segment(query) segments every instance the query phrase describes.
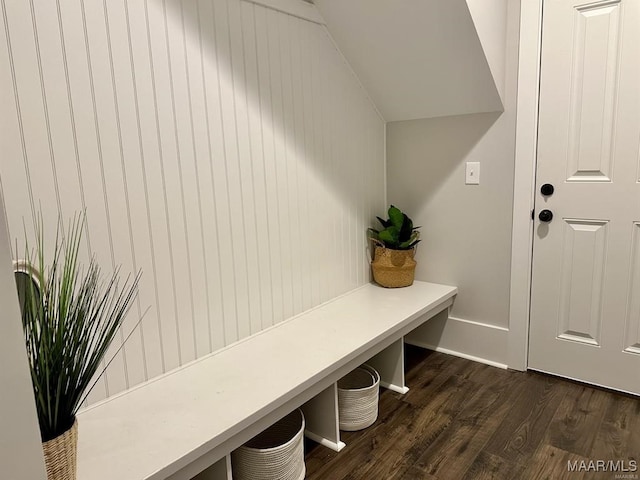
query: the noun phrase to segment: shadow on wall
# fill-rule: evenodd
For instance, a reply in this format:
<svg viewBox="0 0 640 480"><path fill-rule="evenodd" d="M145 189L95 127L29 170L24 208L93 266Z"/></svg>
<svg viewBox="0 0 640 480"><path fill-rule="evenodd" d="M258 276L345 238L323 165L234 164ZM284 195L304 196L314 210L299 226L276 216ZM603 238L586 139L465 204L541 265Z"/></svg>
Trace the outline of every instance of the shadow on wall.
<svg viewBox="0 0 640 480"><path fill-rule="evenodd" d="M206 99L210 104L219 102L222 137L227 161L256 162L263 157L267 170L270 166L284 179L306 175L303 169L310 169L309 176L346 208L363 208L362 194L367 195L368 171L376 169L381 158L383 123L362 91L359 84L321 26L250 2L231 0L206 0L194 1L166 0L166 3L150 2L154 9L165 8L169 30L184 35L187 83L200 82L188 74L201 73L206 92L220 97Z"/></svg>
<svg viewBox="0 0 640 480"><path fill-rule="evenodd" d="M389 199L411 215L415 223L422 226L422 240L417 257L416 279L457 285L460 293L452 311L453 317L505 325L508 315L509 272L513 187L513 154L512 117L508 114L484 113L389 124L387 141ZM479 161L481 165L480 185L465 185L465 163L469 161Z"/></svg>
<svg viewBox="0 0 640 480"><path fill-rule="evenodd" d="M396 189L391 199L401 205L404 210L418 209L425 205L446 185L447 181L460 166L469 159L469 154L502 114L501 112L441 117L413 121L388 123L388 136L393 138L393 152L388 151L389 161L387 168L388 181L390 185L404 184L406 188ZM412 170L414 175L406 175L407 170Z"/></svg>
<svg viewBox="0 0 640 480"><path fill-rule="evenodd" d="M2 119L0 173L11 235L20 237L41 205L47 232L55 232L58 214L65 218L86 207L89 228L81 254L87 260L92 253L106 270L122 264L122 272L144 271L136 312L127 319L122 338L126 338L144 309L152 306L139 331L131 337L91 396L91 403L184 364L369 281L364 230L384 207L384 124L321 26L242 0L134 0L111 2L85 0L76 2L0 2L6 22L0 24L0 38L11 40L0 52L0 102Z"/></svg>
<svg viewBox="0 0 640 480"><path fill-rule="evenodd" d="M405 338L405 340L408 344L430 349L435 350L439 347L442 339L445 333L448 319L448 311L444 310L426 322L421 325L416 329L408 334Z"/></svg>

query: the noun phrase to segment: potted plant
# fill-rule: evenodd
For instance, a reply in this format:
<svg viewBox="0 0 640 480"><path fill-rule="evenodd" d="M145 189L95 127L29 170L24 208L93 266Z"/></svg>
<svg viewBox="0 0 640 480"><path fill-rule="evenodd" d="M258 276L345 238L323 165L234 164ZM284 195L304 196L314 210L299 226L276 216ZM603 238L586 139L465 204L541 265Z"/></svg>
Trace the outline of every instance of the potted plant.
<svg viewBox="0 0 640 480"><path fill-rule="evenodd" d="M120 286L118 269L105 282L94 257L85 268L78 261L84 218L77 216L69 226L66 237L61 233L63 229L59 227L49 263L45 260L45 245L41 217L36 226L35 252L30 251L27 241L24 260L16 262L16 280L20 302L24 333L47 471L48 480L71 480L76 478L77 423L76 413L97 381L95 376L137 293L140 273Z"/></svg>
<svg viewBox="0 0 640 480"><path fill-rule="evenodd" d="M420 241L418 227L414 227L411 219L397 207L390 205L387 220L377 217L382 226L382 230L369 228L369 237L375 245L374 258L372 264L372 268L374 280L383 287L392 288L409 286L414 282L416 262L414 258L416 246Z"/></svg>

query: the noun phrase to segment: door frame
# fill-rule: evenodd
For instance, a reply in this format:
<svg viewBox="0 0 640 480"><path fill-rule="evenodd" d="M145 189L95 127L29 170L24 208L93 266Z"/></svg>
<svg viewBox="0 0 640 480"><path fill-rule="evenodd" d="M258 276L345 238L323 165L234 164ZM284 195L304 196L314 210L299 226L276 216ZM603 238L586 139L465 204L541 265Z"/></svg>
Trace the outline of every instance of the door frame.
<svg viewBox="0 0 640 480"><path fill-rule="evenodd" d="M533 256L533 231L534 223L530 214L534 207L537 153L539 90L541 55L542 25L543 0L521 0L519 59L518 66L518 80L513 208L510 298L508 350L508 367L517 370L526 370L528 365L528 339L530 319L531 279Z"/></svg>

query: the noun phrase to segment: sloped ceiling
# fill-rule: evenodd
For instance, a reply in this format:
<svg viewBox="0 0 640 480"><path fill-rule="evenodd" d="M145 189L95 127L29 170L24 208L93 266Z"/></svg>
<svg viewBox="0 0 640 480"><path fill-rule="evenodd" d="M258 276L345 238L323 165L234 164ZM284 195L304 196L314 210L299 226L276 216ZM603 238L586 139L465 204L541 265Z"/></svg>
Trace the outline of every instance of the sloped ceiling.
<svg viewBox="0 0 640 480"><path fill-rule="evenodd" d="M485 37L499 87L497 86L466 0L314 0L331 34L381 112L386 121L407 120L503 110L500 94L503 63L502 50L505 44L498 38L505 30L495 32L494 28L504 14L493 9L483 10L477 0L469 0L478 19L479 30ZM506 0L490 0L493 7Z"/></svg>

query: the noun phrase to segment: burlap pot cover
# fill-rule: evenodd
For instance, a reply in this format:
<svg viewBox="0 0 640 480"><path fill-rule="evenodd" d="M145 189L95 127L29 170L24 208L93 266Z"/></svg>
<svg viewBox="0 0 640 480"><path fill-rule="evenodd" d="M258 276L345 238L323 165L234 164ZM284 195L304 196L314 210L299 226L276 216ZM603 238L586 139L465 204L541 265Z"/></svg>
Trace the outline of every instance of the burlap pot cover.
<svg viewBox="0 0 640 480"><path fill-rule="evenodd" d="M415 275L416 261L414 260L415 248L408 250L395 250L377 245L375 248L374 260L372 263L372 268L374 280L380 285L384 287L391 288L404 287L412 285Z"/></svg>

